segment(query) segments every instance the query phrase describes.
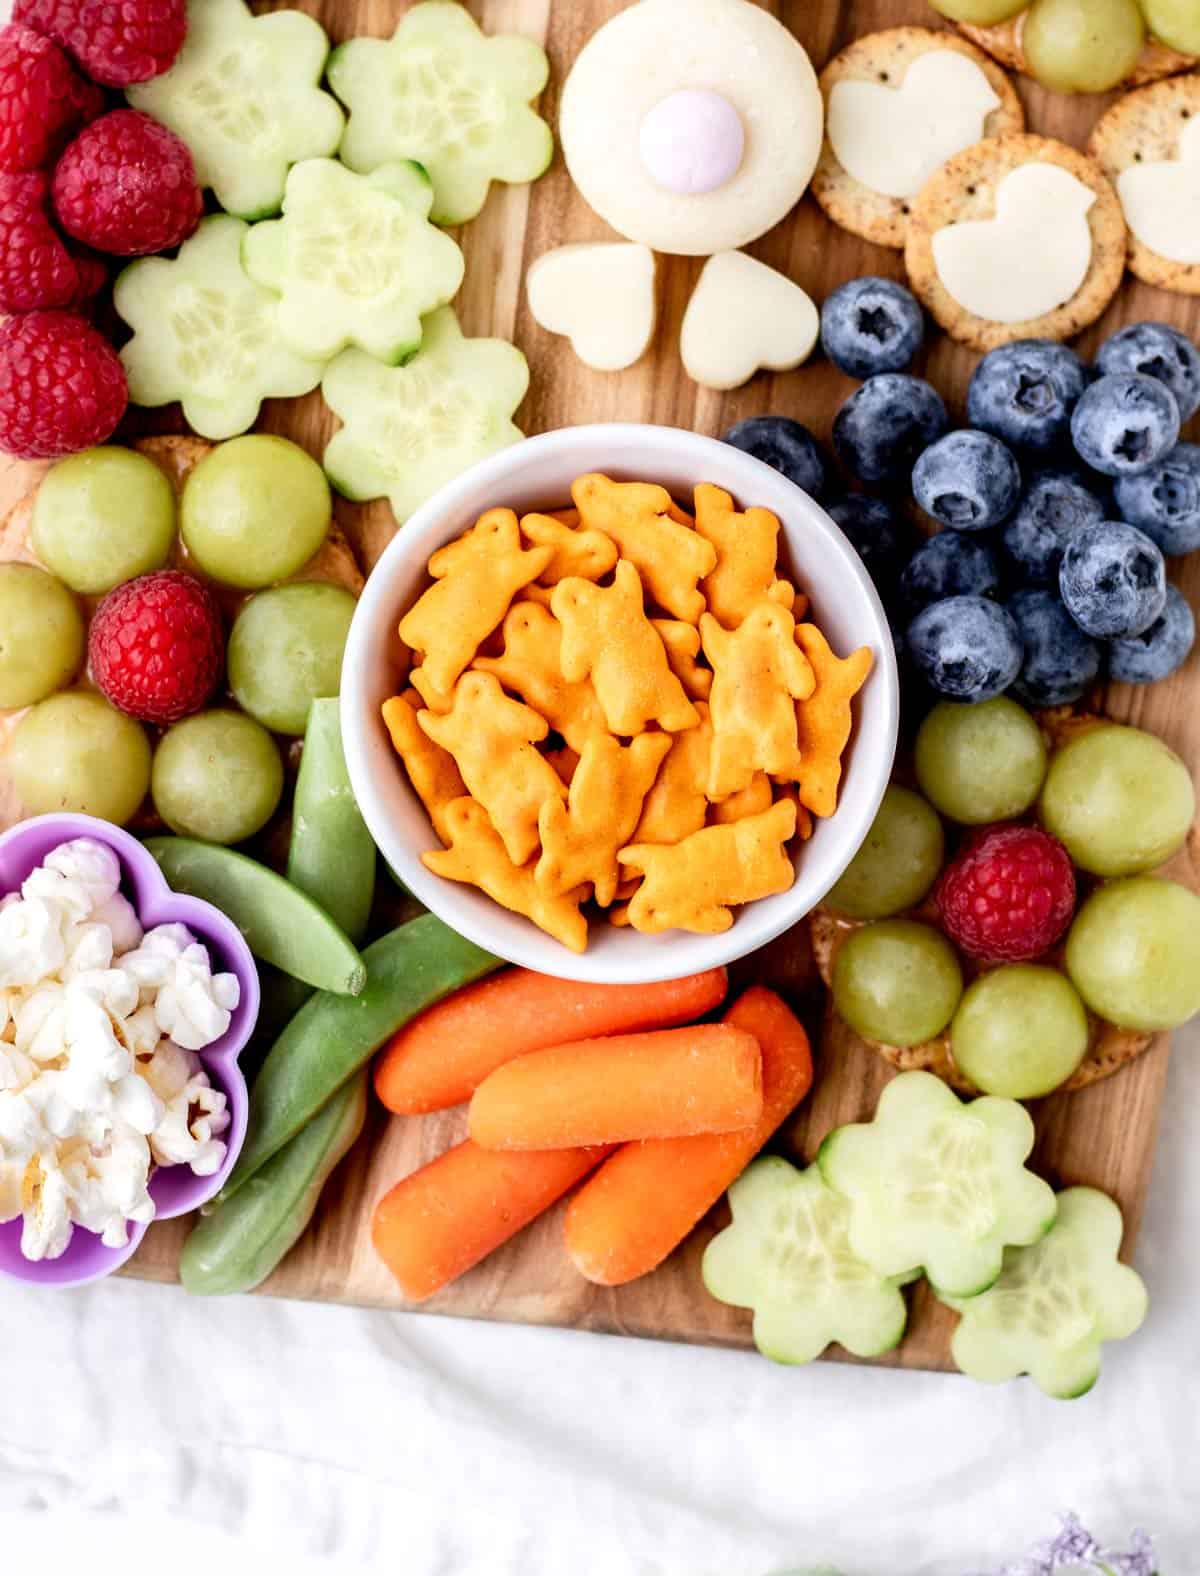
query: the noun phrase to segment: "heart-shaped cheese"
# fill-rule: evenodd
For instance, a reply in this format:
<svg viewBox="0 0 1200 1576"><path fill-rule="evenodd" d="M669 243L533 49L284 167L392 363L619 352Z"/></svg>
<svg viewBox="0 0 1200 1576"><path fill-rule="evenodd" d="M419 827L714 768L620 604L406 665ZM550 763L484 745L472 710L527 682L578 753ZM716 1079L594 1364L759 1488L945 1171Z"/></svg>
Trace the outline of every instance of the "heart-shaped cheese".
<svg viewBox="0 0 1200 1576"><path fill-rule="evenodd" d="M1117 176L1117 190L1131 231L1144 246L1168 260L1189 265L1200 264L1200 117L1190 118L1179 136L1176 159L1132 164Z"/></svg>
<svg viewBox="0 0 1200 1576"><path fill-rule="evenodd" d="M602 371L618 371L633 365L649 347L656 325L655 257L649 249L637 243L600 243L568 244L544 254L527 270L526 289L531 314L542 328L569 338L576 355L587 365Z"/></svg>
<svg viewBox="0 0 1200 1576"><path fill-rule="evenodd" d="M684 315L681 337L681 355L687 374L699 383L719 391L741 386L760 369L779 371L797 367L810 356L819 334L819 315L811 298L798 284L743 252L731 251L715 254L706 264Z"/></svg>
<svg viewBox="0 0 1200 1576"><path fill-rule="evenodd" d="M947 158L982 139L987 118L1002 103L978 65L964 54L938 48L914 59L897 88L865 80L838 80L829 95L826 133L837 160L852 177L872 190L897 198L912 196Z"/></svg>

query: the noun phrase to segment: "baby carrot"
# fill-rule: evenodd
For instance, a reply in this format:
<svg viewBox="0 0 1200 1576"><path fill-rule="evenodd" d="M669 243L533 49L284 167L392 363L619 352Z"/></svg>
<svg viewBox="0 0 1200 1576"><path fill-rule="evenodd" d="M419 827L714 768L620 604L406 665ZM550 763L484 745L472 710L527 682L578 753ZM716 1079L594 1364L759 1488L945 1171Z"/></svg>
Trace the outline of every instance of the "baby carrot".
<svg viewBox="0 0 1200 1576"><path fill-rule="evenodd" d="M584 1277L600 1285L620 1285L651 1272L674 1250L732 1183L812 1086L810 1043L802 1026L778 995L761 987L750 988L726 1014L723 1022L754 1034L762 1049L763 1111L757 1126L742 1132L630 1144L619 1150L579 1192L568 1210L565 1230L567 1252Z"/></svg>
<svg viewBox="0 0 1200 1576"><path fill-rule="evenodd" d="M460 990L404 1026L387 1045L375 1068L375 1089L384 1106L399 1114L421 1114L463 1103L492 1071L524 1053L596 1036L665 1028L694 1021L721 1004L727 989L726 970L715 969L682 979L645 985L612 985L565 981L516 967Z"/></svg>
<svg viewBox="0 0 1200 1576"><path fill-rule="evenodd" d="M396 1184L377 1204L372 1221L372 1243L408 1300L423 1301L466 1272L540 1215L611 1151L604 1148L562 1150L530 1154L512 1154L483 1150L468 1139Z"/></svg>
<svg viewBox="0 0 1200 1576"><path fill-rule="evenodd" d="M762 1114L761 1058L757 1041L746 1031L722 1023L586 1040L529 1053L496 1070L480 1086L471 1100L469 1124L471 1139L488 1149L540 1150L753 1128Z"/></svg>

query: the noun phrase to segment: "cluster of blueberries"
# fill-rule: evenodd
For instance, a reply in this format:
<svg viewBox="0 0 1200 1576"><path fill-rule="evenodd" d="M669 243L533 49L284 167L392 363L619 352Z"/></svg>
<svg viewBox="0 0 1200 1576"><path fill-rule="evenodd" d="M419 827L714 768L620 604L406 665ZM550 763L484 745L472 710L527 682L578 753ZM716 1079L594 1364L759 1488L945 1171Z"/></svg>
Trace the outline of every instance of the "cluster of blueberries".
<svg viewBox="0 0 1200 1576"><path fill-rule="evenodd" d="M897 646L937 696L972 703L1009 690L1032 707L1078 700L1101 672L1129 683L1152 683L1179 668L1195 641L1194 617L1185 599L1166 579L1164 559L1200 548L1200 446L1178 441L1181 427L1200 407L1200 352L1184 334L1162 323L1139 323L1120 330L1103 345L1091 369L1064 344L1030 339L985 354L971 379L967 399L968 428L953 431L943 399L929 383L906 372L924 341L924 317L913 294L892 280L864 277L840 287L823 304L821 334L824 351L841 371L864 380L834 419L833 446L841 466L857 481L884 494L854 492L830 501L836 486L820 446L804 426L783 417L753 417L726 433L726 441L760 458L822 502L863 559L889 611ZM902 489L940 529L912 551L897 508Z"/></svg>

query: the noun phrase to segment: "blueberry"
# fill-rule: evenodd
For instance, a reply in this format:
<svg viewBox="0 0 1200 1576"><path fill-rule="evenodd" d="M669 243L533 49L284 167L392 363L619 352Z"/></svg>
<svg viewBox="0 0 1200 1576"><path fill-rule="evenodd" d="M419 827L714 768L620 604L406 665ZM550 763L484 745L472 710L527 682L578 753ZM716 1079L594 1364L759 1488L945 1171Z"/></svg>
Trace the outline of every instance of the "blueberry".
<svg viewBox="0 0 1200 1576"><path fill-rule="evenodd" d="M1143 684L1155 682L1175 672L1186 659L1195 641L1195 619L1190 605L1174 585L1168 585L1163 611L1151 625L1139 635L1113 640L1109 645L1109 672L1113 679L1132 684Z"/></svg>
<svg viewBox="0 0 1200 1576"><path fill-rule="evenodd" d="M1021 668L1022 646L1016 624L1008 612L993 601L977 596L956 596L928 606L911 622L905 635L909 655L931 688L943 698L970 703L988 700L1006 691Z"/></svg>
<svg viewBox="0 0 1200 1576"><path fill-rule="evenodd" d="M1062 470L1046 469L1035 474L1030 481L1013 517L1004 530L1002 539L1005 556L1016 580L1025 585L1056 585L1060 560L1066 541L1077 531L1088 525L1100 523L1106 516L1105 501L1092 487L1073 474Z"/></svg>
<svg viewBox="0 0 1200 1576"><path fill-rule="evenodd" d="M1086 633L1103 639L1135 635L1146 629L1162 613L1166 591L1165 568L1162 554L1154 542L1140 530L1121 522L1108 521L1083 528L1066 544L1059 570L1059 592L1069 614Z"/></svg>
<svg viewBox="0 0 1200 1576"><path fill-rule="evenodd" d="M977 366L968 387L967 414L970 425L992 434L1020 451L1044 455L1066 446L1069 436L1070 416L1087 383L1087 372L1081 359L1067 347L1049 340L1024 340L988 352Z"/></svg>
<svg viewBox="0 0 1200 1576"><path fill-rule="evenodd" d="M1189 443L1179 443L1159 462L1136 475L1120 478L1115 485L1114 496L1120 518L1142 530L1169 556L1183 555L1200 547L1200 447Z"/></svg>
<svg viewBox="0 0 1200 1576"><path fill-rule="evenodd" d="M842 405L833 425L833 444L839 458L859 479L871 483L890 482L908 476L917 457L946 431L950 420L940 395L926 382L903 373L883 373L869 379Z"/></svg>
<svg viewBox="0 0 1200 1576"><path fill-rule="evenodd" d="M827 467L820 445L808 429L796 421L781 416L762 416L747 419L737 424L724 435L723 441L739 449L775 469L814 499L820 499L827 485Z"/></svg>
<svg viewBox="0 0 1200 1576"><path fill-rule="evenodd" d="M878 589L886 596L894 589L899 575L903 553L894 515L888 505L881 500L853 493L827 506L827 511L859 555Z"/></svg>
<svg viewBox="0 0 1200 1576"><path fill-rule="evenodd" d="M1124 327L1106 341L1096 356L1095 366L1101 374L1133 373L1152 377L1165 384L1175 396L1182 420L1186 422L1200 407L1200 352L1189 338L1177 329L1161 322L1141 322Z"/></svg>
<svg viewBox="0 0 1200 1576"><path fill-rule="evenodd" d="M1178 441L1180 426L1179 408L1172 393L1161 381L1140 374L1121 374L1104 375L1084 390L1071 417L1071 435L1078 454L1090 468L1112 477L1139 473L1163 458Z"/></svg>
<svg viewBox="0 0 1200 1576"><path fill-rule="evenodd" d="M849 376L864 379L879 373L901 371L910 366L920 349L924 338L924 321L921 307L910 290L890 279L872 276L850 280L827 297L821 311L821 342L826 355L833 364Z"/></svg>
<svg viewBox="0 0 1200 1576"><path fill-rule="evenodd" d="M908 562L900 581L901 596L910 616L932 603L960 595L987 596L997 592L1000 582L999 566L993 550L978 537L947 530L927 539Z"/></svg>
<svg viewBox="0 0 1200 1576"><path fill-rule="evenodd" d="M964 531L985 530L1000 523L1012 513L1020 496L1021 478L1018 464L1007 447L995 437L972 428L949 433L924 451L915 465L912 476L912 491L918 505L941 525Z"/></svg>
<svg viewBox="0 0 1200 1576"><path fill-rule="evenodd" d="M1014 693L1028 705L1038 707L1064 705L1078 700L1095 680L1101 665L1101 647L1077 626L1053 591L1042 589L1019 590L1007 604L1025 648L1021 671L1013 686Z"/></svg>

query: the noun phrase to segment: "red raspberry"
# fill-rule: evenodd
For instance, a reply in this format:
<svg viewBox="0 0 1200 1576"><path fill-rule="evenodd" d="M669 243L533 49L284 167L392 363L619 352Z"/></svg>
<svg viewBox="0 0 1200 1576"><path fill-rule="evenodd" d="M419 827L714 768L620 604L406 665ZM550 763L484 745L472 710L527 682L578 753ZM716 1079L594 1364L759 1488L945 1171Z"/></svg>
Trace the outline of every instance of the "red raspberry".
<svg viewBox="0 0 1200 1576"><path fill-rule="evenodd" d="M37 311L0 323L0 450L21 458L60 458L104 442L113 432L128 406L128 387L122 362L102 334L78 315L63 311Z"/></svg>
<svg viewBox="0 0 1200 1576"><path fill-rule="evenodd" d="M81 80L58 45L28 27L12 23L0 30L0 171L23 172L36 169L48 162L79 125L94 118L103 110L103 95L97 87Z"/></svg>
<svg viewBox="0 0 1200 1576"><path fill-rule="evenodd" d="M73 256L51 224L48 212L49 181L41 171L18 174L0 173L0 311L11 314L45 308L78 306L102 287L106 278L105 267L96 259Z"/></svg>
<svg viewBox="0 0 1200 1576"><path fill-rule="evenodd" d="M196 228L204 206L190 151L179 136L146 114L132 109L117 109L89 125L68 147L54 171L53 194L58 219L71 236L96 250L123 256L145 255L177 246Z"/></svg>
<svg viewBox="0 0 1200 1576"><path fill-rule="evenodd" d="M115 87L123 87L153 78L170 68L183 43L187 29L185 0L16 0L12 16L58 43L94 81Z"/></svg>
<svg viewBox="0 0 1200 1576"><path fill-rule="evenodd" d="M1074 866L1062 842L1038 828L1016 825L1000 825L984 829L968 841L942 874L935 895L945 932L965 952L983 961L1025 962L1043 955L1064 933L1074 913L1076 891Z"/></svg>
<svg viewBox="0 0 1200 1576"><path fill-rule="evenodd" d="M92 676L112 705L144 722L167 725L199 710L210 697L221 675L224 659L224 642L220 612L214 596L202 582L186 572L169 570L143 575L112 590L101 603L91 622L88 651Z"/></svg>

